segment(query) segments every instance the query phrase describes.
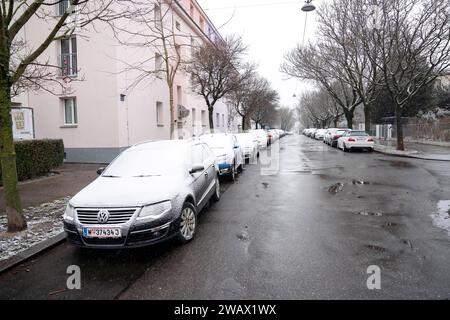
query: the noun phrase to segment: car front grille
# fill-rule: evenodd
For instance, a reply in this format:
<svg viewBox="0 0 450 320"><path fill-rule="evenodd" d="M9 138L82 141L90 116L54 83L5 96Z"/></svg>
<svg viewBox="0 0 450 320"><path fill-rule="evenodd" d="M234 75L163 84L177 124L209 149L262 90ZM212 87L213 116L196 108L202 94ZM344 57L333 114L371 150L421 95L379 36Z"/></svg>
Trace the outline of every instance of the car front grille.
<svg viewBox="0 0 450 320"><path fill-rule="evenodd" d="M128 208L126 209L108 209L109 215L109 220L105 223L100 223L97 218L98 212L99 214L100 209L77 209L77 216L80 223L85 225L106 224L122 224L128 222L137 210L136 208Z"/></svg>

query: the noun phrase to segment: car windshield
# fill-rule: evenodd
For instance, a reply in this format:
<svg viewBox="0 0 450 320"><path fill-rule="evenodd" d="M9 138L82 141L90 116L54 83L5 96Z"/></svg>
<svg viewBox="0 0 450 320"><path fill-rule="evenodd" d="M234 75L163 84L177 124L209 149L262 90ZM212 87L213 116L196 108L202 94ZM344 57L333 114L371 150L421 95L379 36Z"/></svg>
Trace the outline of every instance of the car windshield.
<svg viewBox="0 0 450 320"><path fill-rule="evenodd" d="M163 176L176 175L180 173L183 168L187 168L186 159L188 160L187 149L183 148L167 147L157 147L159 148L140 149L130 150L126 151L113 161L109 167L104 172L102 176L105 177L140 177Z"/></svg>
<svg viewBox="0 0 450 320"><path fill-rule="evenodd" d="M348 135L355 136L368 136L368 134L366 132L362 131L353 131Z"/></svg>
<svg viewBox="0 0 450 320"><path fill-rule="evenodd" d="M348 130L338 130L336 133L339 135L341 135L345 134Z"/></svg>

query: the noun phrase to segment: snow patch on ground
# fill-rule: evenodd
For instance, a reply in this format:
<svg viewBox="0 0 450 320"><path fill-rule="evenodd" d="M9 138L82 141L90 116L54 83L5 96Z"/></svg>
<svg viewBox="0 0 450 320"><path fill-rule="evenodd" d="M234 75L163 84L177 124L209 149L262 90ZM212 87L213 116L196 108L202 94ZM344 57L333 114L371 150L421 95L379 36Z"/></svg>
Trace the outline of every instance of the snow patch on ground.
<svg viewBox="0 0 450 320"><path fill-rule="evenodd" d="M449 236L450 236L450 200L443 200L438 202L438 211L436 214L432 214L431 216L433 220L434 225L447 231Z"/></svg>
<svg viewBox="0 0 450 320"><path fill-rule="evenodd" d="M7 259L33 246L58 234L63 231L62 215L64 214L65 208L70 198L71 197L65 197L54 201L42 204L35 207L30 207L23 210L28 224L27 230L17 233L7 233L7 216L0 216L0 261Z"/></svg>

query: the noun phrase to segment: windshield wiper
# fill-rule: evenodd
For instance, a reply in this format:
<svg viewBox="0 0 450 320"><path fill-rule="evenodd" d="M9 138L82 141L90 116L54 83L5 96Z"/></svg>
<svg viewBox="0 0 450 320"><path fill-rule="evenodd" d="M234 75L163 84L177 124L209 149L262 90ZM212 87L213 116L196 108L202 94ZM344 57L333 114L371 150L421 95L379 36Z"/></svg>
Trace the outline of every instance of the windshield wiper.
<svg viewBox="0 0 450 320"><path fill-rule="evenodd" d="M102 177L116 178L120 178L120 176L108 175L102 175Z"/></svg>

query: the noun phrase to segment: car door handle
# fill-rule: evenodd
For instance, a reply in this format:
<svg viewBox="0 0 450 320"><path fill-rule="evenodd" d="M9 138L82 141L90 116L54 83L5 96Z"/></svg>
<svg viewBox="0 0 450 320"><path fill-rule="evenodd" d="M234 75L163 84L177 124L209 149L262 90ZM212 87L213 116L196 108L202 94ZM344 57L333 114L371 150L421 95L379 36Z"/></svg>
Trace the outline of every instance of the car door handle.
<svg viewBox="0 0 450 320"><path fill-rule="evenodd" d="M204 173L207 178L208 176L209 175L207 171Z"/></svg>

